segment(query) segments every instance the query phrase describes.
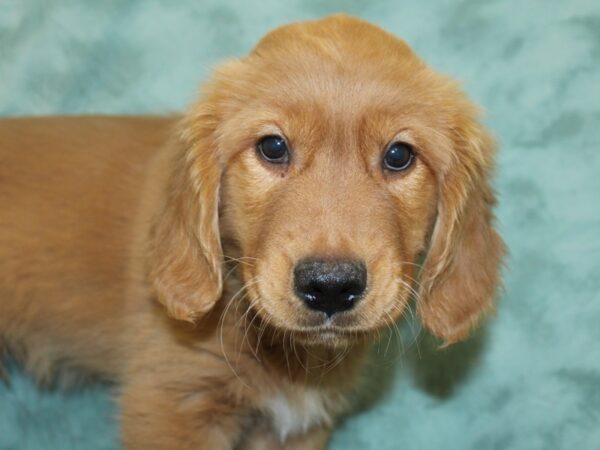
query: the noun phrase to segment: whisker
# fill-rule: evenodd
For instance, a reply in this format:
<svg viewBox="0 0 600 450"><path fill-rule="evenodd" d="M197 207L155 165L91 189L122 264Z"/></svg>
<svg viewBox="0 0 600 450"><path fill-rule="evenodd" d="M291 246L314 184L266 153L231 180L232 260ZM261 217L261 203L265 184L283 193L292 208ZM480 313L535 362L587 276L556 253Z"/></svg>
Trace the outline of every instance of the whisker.
<svg viewBox="0 0 600 450"><path fill-rule="evenodd" d="M256 266L255 265L255 264L247 261L258 261L258 258L251 257L245 256L239 257L235 257L227 255L223 255L223 258L225 262L235 262L246 265L252 267Z"/></svg>
<svg viewBox="0 0 600 450"><path fill-rule="evenodd" d="M250 280L239 289L234 295L230 297L225 308L222 313L218 323L220 344L221 349L226 363L234 375L245 387L250 388L239 375L232 365L230 361L225 348L224 339L224 328L225 320L227 315L230 310L231 306L239 295L252 284L259 281L257 277Z"/></svg>
<svg viewBox="0 0 600 450"><path fill-rule="evenodd" d="M384 357L386 357L390 346L393 335L393 331L391 325L395 322L390 314L386 310L386 314L389 318L390 320L389 324L386 319L385 323L389 331L388 336L388 340L385 351L384 352Z"/></svg>
<svg viewBox="0 0 600 450"><path fill-rule="evenodd" d="M419 300L420 298L420 293L413 288L410 284L400 278L399 277L398 282L406 288L416 300Z"/></svg>
<svg viewBox="0 0 600 450"><path fill-rule="evenodd" d="M290 333L290 341L292 345L293 351L297 360L300 365L304 370L306 375L308 374L308 370L307 368L301 360L296 348L296 341L294 338L292 341L293 333Z"/></svg>
<svg viewBox="0 0 600 450"><path fill-rule="evenodd" d="M333 362L332 363L324 372L324 374L328 373L331 371L342 362L349 352L349 347L347 343L344 344L344 349L340 351L340 354L334 358Z"/></svg>
<svg viewBox="0 0 600 450"><path fill-rule="evenodd" d="M254 322L258 317L258 313L255 311L253 311L254 315L247 327L245 326L245 331L241 346L242 347L247 339L249 330L250 330ZM248 341L249 347L252 353L257 360L257 361L262 362L258 354L258 345L257 347L257 351L254 351L254 346ZM247 316L249 312L253 310L254 306L251 301L245 314ZM246 319L244 319L244 324L246 325Z"/></svg>
<svg viewBox="0 0 600 450"><path fill-rule="evenodd" d="M403 274L402 276L409 279L411 282L415 284L418 288L423 289L423 286L419 281L412 277L406 274Z"/></svg>
<svg viewBox="0 0 600 450"><path fill-rule="evenodd" d="M263 335L267 328L268 324L265 320L261 320L261 326L259 330L256 346L256 350L255 354L259 353L258 352L259 347L262 340ZM260 314L260 310L265 309L261 306L260 305L256 315Z"/></svg>
<svg viewBox="0 0 600 450"><path fill-rule="evenodd" d="M284 330L283 339L283 343L282 347L283 351L286 361L288 372L289 377L291 378L292 374L291 373L291 368L290 363L288 357L288 353L286 347L286 336L287 330Z"/></svg>
<svg viewBox="0 0 600 450"><path fill-rule="evenodd" d="M244 334L240 343L237 357L236 361L238 362L244 347L244 343L246 340L246 336L249 330L248 326L247 321L248 316L251 311L251 307L252 306L248 305L244 313L240 317L234 325L233 328L237 330L238 325L240 321L243 321L244 330ZM246 290L245 294L237 301L238 305L240 305L250 296L250 292ZM237 345L237 339L238 335L236 332L236 347ZM236 315L239 308L240 307L236 307Z"/></svg>

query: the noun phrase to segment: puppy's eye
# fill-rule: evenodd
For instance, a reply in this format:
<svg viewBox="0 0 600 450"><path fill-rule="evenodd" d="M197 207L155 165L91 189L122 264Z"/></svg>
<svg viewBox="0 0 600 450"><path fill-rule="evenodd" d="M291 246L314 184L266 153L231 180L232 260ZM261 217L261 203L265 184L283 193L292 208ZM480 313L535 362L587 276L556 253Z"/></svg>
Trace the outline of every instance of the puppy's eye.
<svg viewBox="0 0 600 450"><path fill-rule="evenodd" d="M273 135L269 135L259 140L256 146L257 151L264 160L274 164L280 164L287 163L289 159L289 151L285 140L281 136Z"/></svg>
<svg viewBox="0 0 600 450"><path fill-rule="evenodd" d="M383 164L384 168L393 171L402 171L408 169L412 164L415 158L413 149L409 144L402 142L395 142L390 145L385 154L383 160Z"/></svg>

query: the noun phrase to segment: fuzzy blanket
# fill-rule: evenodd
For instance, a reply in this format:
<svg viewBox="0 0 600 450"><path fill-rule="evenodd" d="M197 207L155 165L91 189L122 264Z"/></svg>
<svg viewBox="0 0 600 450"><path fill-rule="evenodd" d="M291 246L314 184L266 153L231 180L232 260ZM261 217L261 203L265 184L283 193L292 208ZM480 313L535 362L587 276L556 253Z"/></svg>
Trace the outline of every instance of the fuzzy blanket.
<svg viewBox="0 0 600 450"><path fill-rule="evenodd" d="M69 113L160 113L181 110L195 95L199 83L219 60L245 54L268 29L291 20L312 18L339 11L361 16L406 39L432 66L461 80L472 97L487 108L487 121L501 142L496 186L500 197L498 221L511 253L505 272L505 284L496 318L470 341L440 352L422 331L414 344L411 329L404 325L404 340L381 344L360 410L344 420L332 439L331 449L473 449L600 449L600 2L596 0L441 0L422 2L390 0L262 0L258 2L210 0L0 0L0 116ZM12 387L0 386L0 449L45 450L118 449L118 425L114 419L116 410L106 387L96 386L67 393L37 389L18 368L12 368Z"/></svg>

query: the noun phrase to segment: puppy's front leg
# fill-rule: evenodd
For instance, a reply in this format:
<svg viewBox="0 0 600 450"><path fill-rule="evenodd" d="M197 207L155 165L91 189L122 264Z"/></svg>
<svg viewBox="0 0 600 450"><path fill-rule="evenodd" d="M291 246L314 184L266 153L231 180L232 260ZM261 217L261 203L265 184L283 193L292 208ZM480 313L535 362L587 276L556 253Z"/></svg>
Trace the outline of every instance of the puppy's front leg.
<svg viewBox="0 0 600 450"><path fill-rule="evenodd" d="M283 444L272 432L262 431L251 434L247 439L243 450L325 450L330 437L331 431L329 427L316 427L309 430L304 434L288 438Z"/></svg>
<svg viewBox="0 0 600 450"><path fill-rule="evenodd" d="M233 449L240 436L241 426L240 409L225 393L195 393L184 395L177 385L170 388L139 383L132 384L125 387L121 397L122 425L122 437L125 450L224 450Z"/></svg>

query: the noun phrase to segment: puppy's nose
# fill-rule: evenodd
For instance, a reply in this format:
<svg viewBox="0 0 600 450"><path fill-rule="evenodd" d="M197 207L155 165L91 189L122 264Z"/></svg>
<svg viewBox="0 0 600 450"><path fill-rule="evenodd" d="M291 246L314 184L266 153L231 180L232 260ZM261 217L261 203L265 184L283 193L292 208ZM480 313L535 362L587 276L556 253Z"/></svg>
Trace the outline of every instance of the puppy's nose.
<svg viewBox="0 0 600 450"><path fill-rule="evenodd" d="M323 312L329 317L336 313L351 309L361 297L365 290L367 281L367 272L365 266L361 261L343 260L318 260L310 259L299 262L294 269L294 286L297 295L309 308Z"/></svg>

